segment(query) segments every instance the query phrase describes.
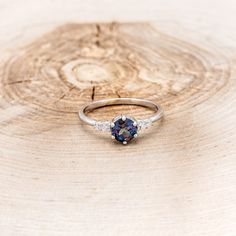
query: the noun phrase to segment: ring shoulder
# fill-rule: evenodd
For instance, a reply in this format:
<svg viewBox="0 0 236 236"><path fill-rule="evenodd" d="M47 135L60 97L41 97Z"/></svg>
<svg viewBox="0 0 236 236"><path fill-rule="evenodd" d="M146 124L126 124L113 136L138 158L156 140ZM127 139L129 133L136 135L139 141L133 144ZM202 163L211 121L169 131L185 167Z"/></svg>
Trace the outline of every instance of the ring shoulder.
<svg viewBox="0 0 236 236"><path fill-rule="evenodd" d="M101 131L105 132L109 132L110 130L110 122L108 121L96 121L94 125L95 129Z"/></svg>
<svg viewBox="0 0 236 236"><path fill-rule="evenodd" d="M137 120L138 124L139 130L145 129L151 126L153 122L152 121L151 119L143 119L141 120Z"/></svg>

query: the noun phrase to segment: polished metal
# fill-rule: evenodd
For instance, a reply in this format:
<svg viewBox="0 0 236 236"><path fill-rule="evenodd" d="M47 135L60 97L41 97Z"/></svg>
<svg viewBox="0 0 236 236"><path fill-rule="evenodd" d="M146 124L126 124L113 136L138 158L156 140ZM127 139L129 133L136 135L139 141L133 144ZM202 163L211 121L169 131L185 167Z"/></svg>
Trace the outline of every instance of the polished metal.
<svg viewBox="0 0 236 236"><path fill-rule="evenodd" d="M106 99L93 102L83 106L79 112L79 116L81 120L89 125L93 126L97 129L103 131L110 131L110 129L114 124L113 122L106 120L107 121L101 120L97 120L90 118L87 114L92 111L99 108L108 106L121 105L129 105L140 106L148 108L156 112L155 113L154 115L148 118L137 120L137 125L139 129L147 128L149 126L154 122L158 120L162 117L164 113L163 110L160 105L148 100L136 98L113 98L111 99ZM122 114L122 119L125 120L127 116L123 115Z"/></svg>

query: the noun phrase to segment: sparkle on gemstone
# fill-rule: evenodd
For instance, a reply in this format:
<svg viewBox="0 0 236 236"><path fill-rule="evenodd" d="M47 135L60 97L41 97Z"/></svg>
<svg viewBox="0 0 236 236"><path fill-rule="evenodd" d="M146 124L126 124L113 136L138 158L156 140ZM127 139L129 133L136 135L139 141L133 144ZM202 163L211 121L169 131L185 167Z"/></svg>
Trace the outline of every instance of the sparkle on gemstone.
<svg viewBox="0 0 236 236"><path fill-rule="evenodd" d="M114 123L114 127L111 127L111 132L112 136L114 136L116 140L122 143L127 142L128 142L134 138L136 136L137 132L137 124L135 127L135 120L134 120L130 118L126 118L124 121L121 116L120 118L116 119L115 119Z"/></svg>

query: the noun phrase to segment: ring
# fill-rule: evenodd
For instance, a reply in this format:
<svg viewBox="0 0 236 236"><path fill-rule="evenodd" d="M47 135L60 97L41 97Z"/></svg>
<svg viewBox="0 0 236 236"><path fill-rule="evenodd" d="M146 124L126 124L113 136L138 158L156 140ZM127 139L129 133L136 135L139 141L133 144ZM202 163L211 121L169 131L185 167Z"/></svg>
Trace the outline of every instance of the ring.
<svg viewBox="0 0 236 236"><path fill-rule="evenodd" d="M94 126L97 130L111 132L111 137L116 140L124 144L126 144L130 141L138 136L139 131L148 127L154 122L162 118L164 114L163 110L160 105L156 104L153 102L148 100L135 98L114 98L112 99L108 99L96 101L88 104L82 107L78 114L80 119L87 124L91 126ZM142 119L136 119L132 117L123 114L112 119L112 121L102 120L97 120L90 118L87 114L91 112L96 109L108 106L114 106L117 105L129 105L140 106L148 108L156 112L154 115L148 118Z"/></svg>

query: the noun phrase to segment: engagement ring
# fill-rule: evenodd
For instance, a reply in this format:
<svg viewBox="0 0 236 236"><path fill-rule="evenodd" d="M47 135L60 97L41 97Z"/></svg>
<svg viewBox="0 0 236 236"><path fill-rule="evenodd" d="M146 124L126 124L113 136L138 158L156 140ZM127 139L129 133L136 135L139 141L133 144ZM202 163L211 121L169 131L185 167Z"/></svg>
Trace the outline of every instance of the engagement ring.
<svg viewBox="0 0 236 236"><path fill-rule="evenodd" d="M154 122L160 119L164 114L161 106L151 101L143 99L133 98L116 98L112 99L107 99L93 102L86 105L82 107L82 108L79 112L79 116L81 120L89 125L94 126L97 130L106 131L111 133L111 138L116 140L124 144L126 144L130 141L138 136L138 132L143 129L148 127ZM109 106L114 106L117 105L129 105L140 106L148 108L154 111L154 115L148 118L142 119L136 119L127 115L123 114L114 118L110 121L97 120L90 118L87 114L98 108Z"/></svg>

